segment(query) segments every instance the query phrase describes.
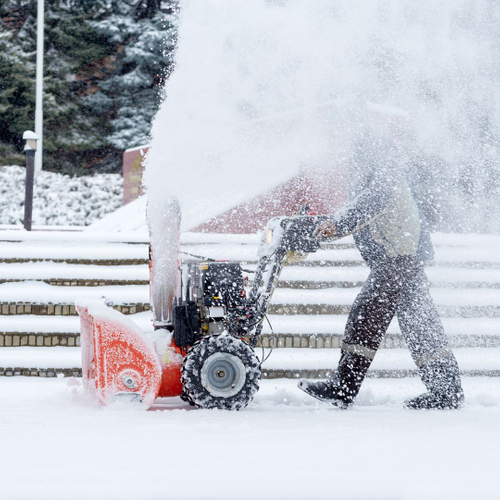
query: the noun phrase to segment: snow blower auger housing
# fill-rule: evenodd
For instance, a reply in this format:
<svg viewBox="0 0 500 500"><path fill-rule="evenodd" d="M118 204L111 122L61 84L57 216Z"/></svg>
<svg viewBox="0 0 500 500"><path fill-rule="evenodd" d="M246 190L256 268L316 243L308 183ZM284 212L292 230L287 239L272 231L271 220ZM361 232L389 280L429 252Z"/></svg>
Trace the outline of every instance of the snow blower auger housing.
<svg viewBox="0 0 500 500"><path fill-rule="evenodd" d="M269 303L284 265L319 249L319 244L313 233L323 216L304 215L272 218L264 231L259 249L257 267L250 287L245 287L246 279L240 263L199 258L180 260L179 241L180 210L175 199L169 199L162 211L164 215L161 234L151 231L150 260L150 299L154 316L154 331L146 335L128 318L97 301L78 301L77 306L81 321L82 367L85 386L96 391L99 400L106 405L118 399L134 399L149 407L157 397L178 396L197 407L236 410L246 407L259 388L261 362L253 350L261 334Z"/></svg>

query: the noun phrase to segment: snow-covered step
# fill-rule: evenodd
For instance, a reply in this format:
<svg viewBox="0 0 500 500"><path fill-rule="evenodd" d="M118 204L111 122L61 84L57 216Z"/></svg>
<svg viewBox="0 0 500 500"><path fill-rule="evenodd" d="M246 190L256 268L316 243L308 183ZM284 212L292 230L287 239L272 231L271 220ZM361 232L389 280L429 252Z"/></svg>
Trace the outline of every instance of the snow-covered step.
<svg viewBox="0 0 500 500"><path fill-rule="evenodd" d="M0 228L0 241L25 242L51 242L55 240L62 241L75 241L83 243L148 243L149 237L147 231L135 231L131 232L123 231L118 232L108 231L101 232L81 231L58 231L56 226L52 227L50 231L37 230L36 225L33 232L27 232L17 227ZM434 246L500 248L500 236L496 235L480 234L433 233L431 237ZM202 245L207 244L234 243L256 245L260 242L261 234L194 233L187 232L181 234L181 243ZM350 236L331 244L333 245L354 244L354 239ZM68 229L76 229L72 227Z"/></svg>
<svg viewBox="0 0 500 500"><path fill-rule="evenodd" d="M314 317L314 322L309 315L282 316L269 314L268 317L272 330L268 323L264 322L263 334L269 334L273 333L290 335L315 334L343 334L347 320L347 315L319 315ZM70 332L79 333L79 317L65 316L52 317L33 315L1 317L0 331L24 332L59 333ZM441 318L447 335L463 335L476 336L491 335L500 336L500 318ZM152 323L152 313L149 311L128 315L144 332L148 330ZM400 335L400 330L397 318L393 318L388 330L389 334Z"/></svg>
<svg viewBox="0 0 500 500"><path fill-rule="evenodd" d="M336 367L340 356L340 349L306 349L300 350L287 348L274 350L264 365L266 369L289 369L293 370L302 369L316 370L321 369L332 369ZM469 348L458 348L453 350L461 371L483 370L500 372L500 348L483 349ZM408 349L387 349L378 351L371 365L370 370L414 370L415 366Z"/></svg>
<svg viewBox="0 0 500 500"><path fill-rule="evenodd" d="M116 286L139 285L149 285L149 279L113 279L91 278L84 279L78 278L40 278L42 279L30 280L31 281L40 281L47 284L55 286L68 287L70 286L87 287ZM29 280L15 279L0 279L0 284L25 281Z"/></svg>
<svg viewBox="0 0 500 500"><path fill-rule="evenodd" d="M22 301L38 303L70 304L80 297L95 298L99 299L104 297L116 304L142 303L149 301L149 287L145 285L109 286L94 288L78 287L66 288L54 287L42 282L21 282L19 283L5 283L0 285L0 302L11 302ZM360 288L344 289L299 290L282 288L276 290L273 296L272 303L276 304L319 305L351 305L359 292ZM449 306L487 306L496 307L500 306L500 290L492 289L446 289L432 288L431 294L438 305Z"/></svg>
<svg viewBox="0 0 500 500"><path fill-rule="evenodd" d="M434 246L470 247L495 248L500 247L500 235L478 234L438 233L431 234L432 242ZM217 233L200 233L189 232L181 234L181 243L188 244L202 244L231 243L250 244L259 245L262 234L239 234ZM350 245L354 244L353 236L349 236L342 239L330 243L330 245ZM132 233L133 236L138 233ZM0 232L0 240L2 239ZM127 233L120 233L125 235Z"/></svg>
<svg viewBox="0 0 500 500"><path fill-rule="evenodd" d="M57 287L41 282L0 283L0 315L25 314L58 315L75 315L74 301L80 297L101 299L105 298L109 303L124 310L129 314L149 309L149 286L143 285L89 287ZM359 292L359 288L336 288L312 290L278 288L275 292L269 310L269 314L283 314L288 315L307 314L314 315L347 314L356 296ZM496 317L500 315L500 289L445 289L433 288L431 292L442 316L461 317ZM130 311L126 308L135 308Z"/></svg>
<svg viewBox="0 0 500 500"><path fill-rule="evenodd" d="M50 302L46 303L22 301L0 303L0 316L23 315L73 316L77 314L74 303L54 303ZM308 315L311 319L321 315L342 315L349 314L350 305L326 304L281 304L271 303L267 310L269 314L290 316L299 315ZM472 318L479 318L484 317L493 318L500 317L500 308L493 306L448 306L438 305L437 309L441 317ZM118 303L111 301L112 307L124 314L133 314L150 310L150 302L126 302ZM88 298L89 294L84 296Z"/></svg>
<svg viewBox="0 0 500 500"><path fill-rule="evenodd" d="M67 346L80 347L80 334L77 326L76 331L60 332L42 332L12 331L0 332L0 347L18 347L27 346L36 347ZM341 346L343 334L325 334L321 333L307 334L276 334L262 334L256 347L273 348L309 348L322 349L337 348ZM500 335L474 335L452 334L448 336L450 347L455 348L469 347L482 348L500 347ZM398 334L386 334L380 346L380 349L407 348L404 338Z"/></svg>
<svg viewBox="0 0 500 500"><path fill-rule="evenodd" d="M345 315L329 315L316 316L312 322L311 317L304 315L290 316L268 315L272 329L266 321L260 344L265 347L324 348L339 347L341 342L347 318ZM58 316L15 315L3 317L0 323L0 347L29 345L31 346L80 345L79 331L80 325L78 316ZM442 321L452 347L500 347L500 318L443 318ZM381 344L381 348L393 348L406 347L396 319L389 326L388 332ZM129 317L145 332L150 331L152 326L152 315L150 311L129 315Z"/></svg>
<svg viewBox="0 0 500 500"><path fill-rule="evenodd" d="M49 284L59 286L102 286L135 284L140 285L147 285L149 280L149 268L146 264L140 265L92 265L70 264L63 262L35 262L0 264L0 283L24 281L43 281ZM344 267L306 267L293 265L285 267L281 273L279 287L284 288L318 289L325 288L347 288L360 287L368 276L369 270L366 266ZM500 269L481 269L453 268L434 266L426 270L432 286L444 288L500 288ZM247 268L255 268L254 264Z"/></svg>
<svg viewBox="0 0 500 500"><path fill-rule="evenodd" d="M118 265L114 266L70 264L69 263L50 262L28 262L20 264L0 264L0 280L6 281L21 280L44 280L55 279L78 280L119 280L123 281L148 280L149 276L149 269L147 265ZM333 287L343 283L361 283L365 281L369 273L368 267L362 265L354 267L307 267L293 265L284 267L280 278L282 282L289 283L298 282L312 287L316 283L329 283ZM483 269L453 268L434 266L428 268L426 272L432 283L448 283L455 286L468 285L476 286L480 284L486 285L500 285L500 269ZM254 269L256 265L246 266Z"/></svg>
<svg viewBox="0 0 500 500"><path fill-rule="evenodd" d="M495 248L457 247L436 247L435 252L435 259L431 265L473 267L500 268L500 255ZM208 245L202 248L195 245L181 245L181 252L186 252L187 254L200 255L207 258L239 261L253 263L257 261L257 246L232 244ZM298 264L306 267L319 265L324 267L335 266L350 266L363 265L364 262L358 250L354 248L337 248L321 249L314 253L308 255L306 259Z"/></svg>
<svg viewBox="0 0 500 500"><path fill-rule="evenodd" d="M351 305L360 291L358 288L348 289L333 289L311 290L277 289L274 293L272 301L277 304L310 304ZM440 305L451 306L500 306L500 290L492 289L476 289L472 290L464 289L445 289L433 288L431 293L436 303Z"/></svg>
<svg viewBox="0 0 500 500"><path fill-rule="evenodd" d="M329 288L340 287L345 288L361 286L369 275L369 268L365 266L347 267L306 267L293 265L284 267L281 274L279 286L283 288ZM431 266L426 269L426 273L433 287L480 288L500 288L500 269L478 269Z"/></svg>
<svg viewBox="0 0 500 500"><path fill-rule="evenodd" d="M74 347L80 347L80 332L41 333L39 332L25 332L9 331L7 332L0 332L0 347L20 347L24 346L39 347L65 346Z"/></svg>
<svg viewBox="0 0 500 500"><path fill-rule="evenodd" d="M497 267L500 263L500 255L497 250L500 245L500 237L491 235L462 235L437 233L431 236L435 247L435 262L439 264L456 265L462 263L469 266L479 262L492 267ZM245 235L200 235L192 233L183 235L181 249L186 252L201 254L207 257L251 262L256 260L258 245L258 239L253 240ZM309 255L304 264L319 263L326 265L334 263L345 264L351 264L362 263L361 256L353 244L353 238L349 237L330 244L324 244L318 252Z"/></svg>
<svg viewBox="0 0 500 500"><path fill-rule="evenodd" d="M190 254L197 255L212 259L218 259L248 262L256 262L258 258L258 245L241 245L233 243L206 245L202 247L198 245L181 245L181 255L184 258L188 258ZM321 249L314 253L308 255L306 261L315 263L325 261L333 262L362 263L361 257L356 248L333 248L331 249ZM183 256L182 252L186 252Z"/></svg>
<svg viewBox="0 0 500 500"><path fill-rule="evenodd" d="M32 231L29 232L18 226L4 226L0 225L0 241L23 243L37 243L72 242L86 245L91 244L124 243L141 243L146 244L150 241L147 231L131 231L115 232L111 231L97 232L82 231L82 227L74 226L33 226Z"/></svg>
<svg viewBox="0 0 500 500"><path fill-rule="evenodd" d="M347 314L359 291L357 288L335 289L306 290L278 288L275 292L269 310L269 314L282 314L286 315L307 314L313 315L332 314ZM431 293L442 316L461 317L495 317L500 316L500 289L439 289L433 288Z"/></svg>
<svg viewBox="0 0 500 500"><path fill-rule="evenodd" d="M0 350L0 366L4 368L9 367L36 368L81 368L81 352L80 348L61 347L6 347Z"/></svg>
<svg viewBox="0 0 500 500"><path fill-rule="evenodd" d="M53 317L64 316L76 316L77 314L74 303L60 304L62 303L36 303L19 301L10 303L6 302L0 303L0 317L3 321L4 316L26 315L49 316ZM131 302L133 303L114 304L112 307L123 314L134 314L150 310L150 303Z"/></svg>
<svg viewBox="0 0 500 500"><path fill-rule="evenodd" d="M107 265L128 265L143 264L148 262L148 245L144 244L109 243L96 243L90 244L85 242L73 241L40 242L36 241L20 243L0 241L0 262L7 263L16 263L36 261L49 261L85 264L92 264L99 263Z"/></svg>
<svg viewBox="0 0 500 500"><path fill-rule="evenodd" d="M49 262L30 262L21 264L0 264L0 284L24 281L42 281L48 284L58 286L86 286L149 285L149 269L147 265L113 266L89 265L83 265ZM360 288L368 276L369 270L365 267L316 267L288 266L283 269L278 286L280 288L314 289L337 288ZM443 288L500 288L500 270L492 269L478 269L431 267L426 270L432 287Z"/></svg>
<svg viewBox="0 0 500 500"><path fill-rule="evenodd" d="M259 340L257 346L267 348L310 348L321 349L338 348L342 345L343 334L325 334L319 333L317 334L263 334ZM450 347L455 348L469 347L484 348L500 347L500 335L476 335L450 334L448 337ZM403 336L399 334L386 334L380 346L383 349L406 348L407 346ZM49 343L43 344L40 341L40 345L49 345Z"/></svg>
<svg viewBox="0 0 500 500"><path fill-rule="evenodd" d="M45 370L50 370L56 374L58 369L63 374L69 373L74 375L77 369L81 369L80 348L58 347L19 347L15 348L7 347L0 350L0 375L27 375L38 376ZM324 378L332 375L338 362L340 355L340 349L324 349L320 350L310 349L278 349L273 351L263 366L263 378L296 378L300 377L315 378ZM453 350L462 374L473 376L500 376L500 349L483 349L464 348ZM369 376L380 377L396 377L416 375L416 367L407 349L378 350L369 372Z"/></svg>
<svg viewBox="0 0 500 500"><path fill-rule="evenodd" d="M321 315L341 315L348 314L350 310L350 305L332 304L313 304L287 303L283 304L277 303L271 303L268 308L268 314L285 315L308 315L314 317ZM469 305L455 306L437 305L437 310L441 317L474 318L479 318L484 317L493 318L500 317L500 306L489 305L479 306Z"/></svg>
<svg viewBox="0 0 500 500"><path fill-rule="evenodd" d="M31 315L3 316L0 321L0 332L34 333L49 334L79 333L80 329L80 321L78 316L53 316ZM129 314L128 318L133 320L143 331L147 331L151 329L153 316L149 310L141 313Z"/></svg>
<svg viewBox="0 0 500 500"><path fill-rule="evenodd" d="M267 315L273 331L277 334L343 334L347 320L347 315L321 315L315 316L313 322L310 316L306 315L285 316L279 315ZM441 318L445 330L448 335L457 335L480 336L485 335L496 336L500 336L500 317L492 318L446 318ZM390 324L388 330L388 334L400 335L401 331L396 317ZM263 332L267 334L271 334L271 328L267 322L264 322Z"/></svg>
<svg viewBox="0 0 500 500"><path fill-rule="evenodd" d="M3 262L51 261L77 263L104 263L108 265L124 263L137 264L148 262L148 245L144 243L131 244L127 243L88 242L82 241L48 241L26 241L22 242L0 241L0 255ZM435 263L439 265L455 266L500 268L500 256L493 245L482 246L437 246ZM215 259L233 260L247 262L256 262L257 258L258 244L244 244L228 241L223 243L205 244L181 244L181 252L187 252L184 257L189 258L189 253ZM308 266L352 266L361 265L363 262L358 250L350 245L330 245L310 255L301 265Z"/></svg>
<svg viewBox="0 0 500 500"><path fill-rule="evenodd" d="M306 315L289 316L269 315L269 323L264 323L262 342L263 347L323 348L340 347L347 319L345 315L316 316L312 322L311 317ZM500 317L495 318L442 318L442 322L451 347L500 347ZM380 348L397 348L406 347L405 340L401 334L397 318L394 318L382 343Z"/></svg>
<svg viewBox="0 0 500 500"><path fill-rule="evenodd" d="M0 350L0 376L18 376L47 377L66 376L81 377L81 349L72 347L5 347Z"/></svg>
<svg viewBox="0 0 500 500"><path fill-rule="evenodd" d="M431 235L433 245L437 247L443 246L456 247L477 247L494 249L500 247L500 235L482 234L473 234L443 233L438 232ZM181 244L213 244L234 243L256 245L260 244L261 234L240 234L218 233L203 233L187 232L181 234ZM332 246L339 245L354 245L354 239L351 235L328 244ZM114 236L119 237L119 233L109 233ZM132 233L131 236L136 236L138 233ZM120 233L127 237L126 233ZM107 237L104 234L100 237ZM0 231L0 241L2 236Z"/></svg>
<svg viewBox="0 0 500 500"><path fill-rule="evenodd" d="M0 326L0 347L7 347L30 346L34 347L49 346L80 346L80 320L78 316L74 315L71 316L16 315L1 317ZM152 330L152 315L150 311L146 311L128 315L142 330L146 332ZM121 311L128 313L131 309L130 306L126 312L122 306ZM119 306L115 308L120 310Z"/></svg>
<svg viewBox="0 0 500 500"><path fill-rule="evenodd" d="M74 304L75 300L82 297L100 299L104 297L113 304L124 304L149 303L149 287L145 285L111 286L95 287L63 287L52 286L42 282L29 282L25 282L0 284L0 303L7 303L24 302L36 304Z"/></svg>
<svg viewBox="0 0 500 500"><path fill-rule="evenodd" d="M72 280L77 279L85 280L89 279L110 280L148 280L149 276L148 265L121 265L113 266L91 265L85 265L51 262L29 262L20 264L0 264L0 280L39 280L56 278Z"/></svg>

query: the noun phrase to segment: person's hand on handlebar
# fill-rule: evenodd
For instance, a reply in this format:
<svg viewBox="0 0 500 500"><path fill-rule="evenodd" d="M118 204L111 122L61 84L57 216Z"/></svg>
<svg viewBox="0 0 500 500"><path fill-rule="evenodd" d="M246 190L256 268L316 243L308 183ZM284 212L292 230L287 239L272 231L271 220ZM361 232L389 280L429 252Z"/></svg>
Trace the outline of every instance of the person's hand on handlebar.
<svg viewBox="0 0 500 500"><path fill-rule="evenodd" d="M313 233L313 236L320 240L324 240L332 238L337 235L337 230L335 225L331 220L327 220L318 225L318 226Z"/></svg>

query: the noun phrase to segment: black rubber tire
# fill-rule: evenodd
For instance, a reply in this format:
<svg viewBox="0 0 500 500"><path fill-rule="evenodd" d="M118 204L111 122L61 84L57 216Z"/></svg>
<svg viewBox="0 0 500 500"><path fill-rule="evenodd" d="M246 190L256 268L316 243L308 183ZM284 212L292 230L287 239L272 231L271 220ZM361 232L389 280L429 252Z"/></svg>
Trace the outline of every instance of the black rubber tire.
<svg viewBox="0 0 500 500"><path fill-rule="evenodd" d="M182 390L180 397L181 399L182 400L188 403L192 406L194 406L195 405L193 401L192 401L189 396L185 391L183 387Z"/></svg>
<svg viewBox="0 0 500 500"><path fill-rule="evenodd" d="M182 398L198 407L210 409L214 408L228 410L240 410L249 404L258 390L261 373L260 363L252 348L239 339L223 334L224 335L206 337L195 344L191 347L185 357L182 368L181 377L183 391ZM211 383L215 374L226 371L231 372L232 367L234 372L232 378L227 377L227 382L222 378L224 388L220 389ZM229 370L219 370L221 361Z"/></svg>

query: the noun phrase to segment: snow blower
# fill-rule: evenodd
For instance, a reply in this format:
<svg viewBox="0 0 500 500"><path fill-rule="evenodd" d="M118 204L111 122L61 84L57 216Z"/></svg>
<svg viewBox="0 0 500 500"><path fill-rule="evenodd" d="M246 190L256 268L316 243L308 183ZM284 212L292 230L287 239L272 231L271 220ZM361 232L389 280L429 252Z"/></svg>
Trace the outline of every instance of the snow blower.
<svg viewBox="0 0 500 500"><path fill-rule="evenodd" d="M82 365L84 386L95 391L100 402L106 406L118 399L137 400L148 408L157 397L177 396L197 407L236 410L246 407L258 390L262 363L254 351L261 334L269 303L284 265L319 249L319 242L312 234L323 216L303 215L270 219L261 239L258 262L248 293L241 263L198 258L181 261L179 239L180 210L176 199L170 199L163 211L162 230L150 235L150 300L154 318L154 332L147 334L128 318L99 301L77 301L81 324Z"/></svg>

